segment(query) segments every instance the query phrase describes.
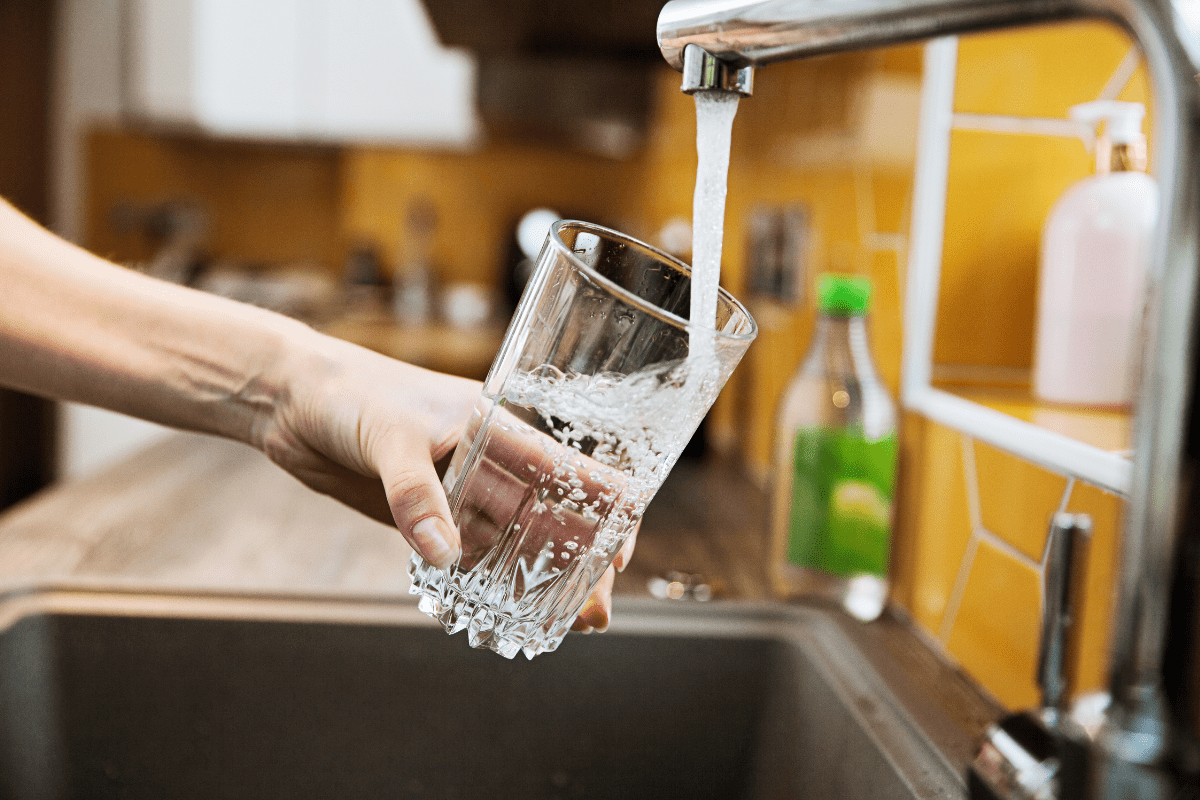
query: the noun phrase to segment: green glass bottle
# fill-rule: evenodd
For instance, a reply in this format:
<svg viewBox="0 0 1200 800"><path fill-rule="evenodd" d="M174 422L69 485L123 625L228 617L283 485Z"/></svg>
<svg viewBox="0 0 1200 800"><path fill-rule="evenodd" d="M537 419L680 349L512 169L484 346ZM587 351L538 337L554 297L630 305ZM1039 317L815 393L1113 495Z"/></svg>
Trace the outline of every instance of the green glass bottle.
<svg viewBox="0 0 1200 800"><path fill-rule="evenodd" d="M772 586L777 598L817 597L835 602L860 620L876 619L886 604L898 441L895 404L877 375L867 342L866 319L870 307L871 285L867 278L823 273L818 280L818 318L811 347L784 394L777 418L772 500Z"/></svg>

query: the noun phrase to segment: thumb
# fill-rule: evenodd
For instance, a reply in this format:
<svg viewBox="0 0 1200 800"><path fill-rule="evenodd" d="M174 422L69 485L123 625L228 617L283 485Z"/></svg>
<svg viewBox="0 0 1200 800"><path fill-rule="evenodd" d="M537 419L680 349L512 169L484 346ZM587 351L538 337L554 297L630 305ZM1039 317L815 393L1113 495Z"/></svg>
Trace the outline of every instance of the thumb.
<svg viewBox="0 0 1200 800"><path fill-rule="evenodd" d="M380 472L393 518L401 534L424 559L438 569L444 569L458 560L460 549L459 534L453 524L447 499L429 454L417 452L382 464Z"/></svg>

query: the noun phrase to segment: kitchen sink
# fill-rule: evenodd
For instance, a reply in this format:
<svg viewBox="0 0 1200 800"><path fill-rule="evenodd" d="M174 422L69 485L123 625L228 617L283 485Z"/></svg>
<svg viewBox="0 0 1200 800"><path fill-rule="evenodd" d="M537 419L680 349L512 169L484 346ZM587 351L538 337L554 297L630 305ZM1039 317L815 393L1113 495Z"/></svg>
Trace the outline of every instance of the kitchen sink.
<svg viewBox="0 0 1200 800"><path fill-rule="evenodd" d="M612 630L602 635L570 635L557 651L526 662L468 648L464 636L449 637L408 603L363 598L191 595L139 591L37 590L11 594L0 603L0 798L609 798L840 798L962 797L962 774L845 635L833 612L804 607L678 604L618 599Z"/></svg>

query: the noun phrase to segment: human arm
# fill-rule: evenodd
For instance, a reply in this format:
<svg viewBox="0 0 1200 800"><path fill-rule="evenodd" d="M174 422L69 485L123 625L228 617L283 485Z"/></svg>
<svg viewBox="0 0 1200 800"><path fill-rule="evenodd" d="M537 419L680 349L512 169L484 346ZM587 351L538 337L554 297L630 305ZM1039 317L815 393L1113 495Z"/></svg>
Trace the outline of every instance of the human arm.
<svg viewBox="0 0 1200 800"><path fill-rule="evenodd" d="M282 315L160 281L110 263L56 237L0 200L0 384L59 399L95 405L175 427L219 435L253 445L306 484L382 521L393 523L418 552L439 567L454 561L460 543L433 463L452 450L478 393L478 383L414 367L323 334ZM602 584L582 615L584 625L605 626L609 602Z"/></svg>

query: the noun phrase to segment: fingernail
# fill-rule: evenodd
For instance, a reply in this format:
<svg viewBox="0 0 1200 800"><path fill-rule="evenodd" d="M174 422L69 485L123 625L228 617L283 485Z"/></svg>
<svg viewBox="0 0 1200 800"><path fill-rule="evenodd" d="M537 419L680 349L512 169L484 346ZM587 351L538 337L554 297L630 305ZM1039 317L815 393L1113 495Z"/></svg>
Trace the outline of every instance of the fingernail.
<svg viewBox="0 0 1200 800"><path fill-rule="evenodd" d="M583 610L579 615L579 619L586 625L594 629L598 632L603 632L607 629L609 621L607 610L602 605L590 597Z"/></svg>
<svg viewBox="0 0 1200 800"><path fill-rule="evenodd" d="M450 566L457 557L457 548L452 544L453 538L445 523L436 517L428 517L417 522L412 529L414 545L419 552L430 564L439 569L444 569Z"/></svg>

